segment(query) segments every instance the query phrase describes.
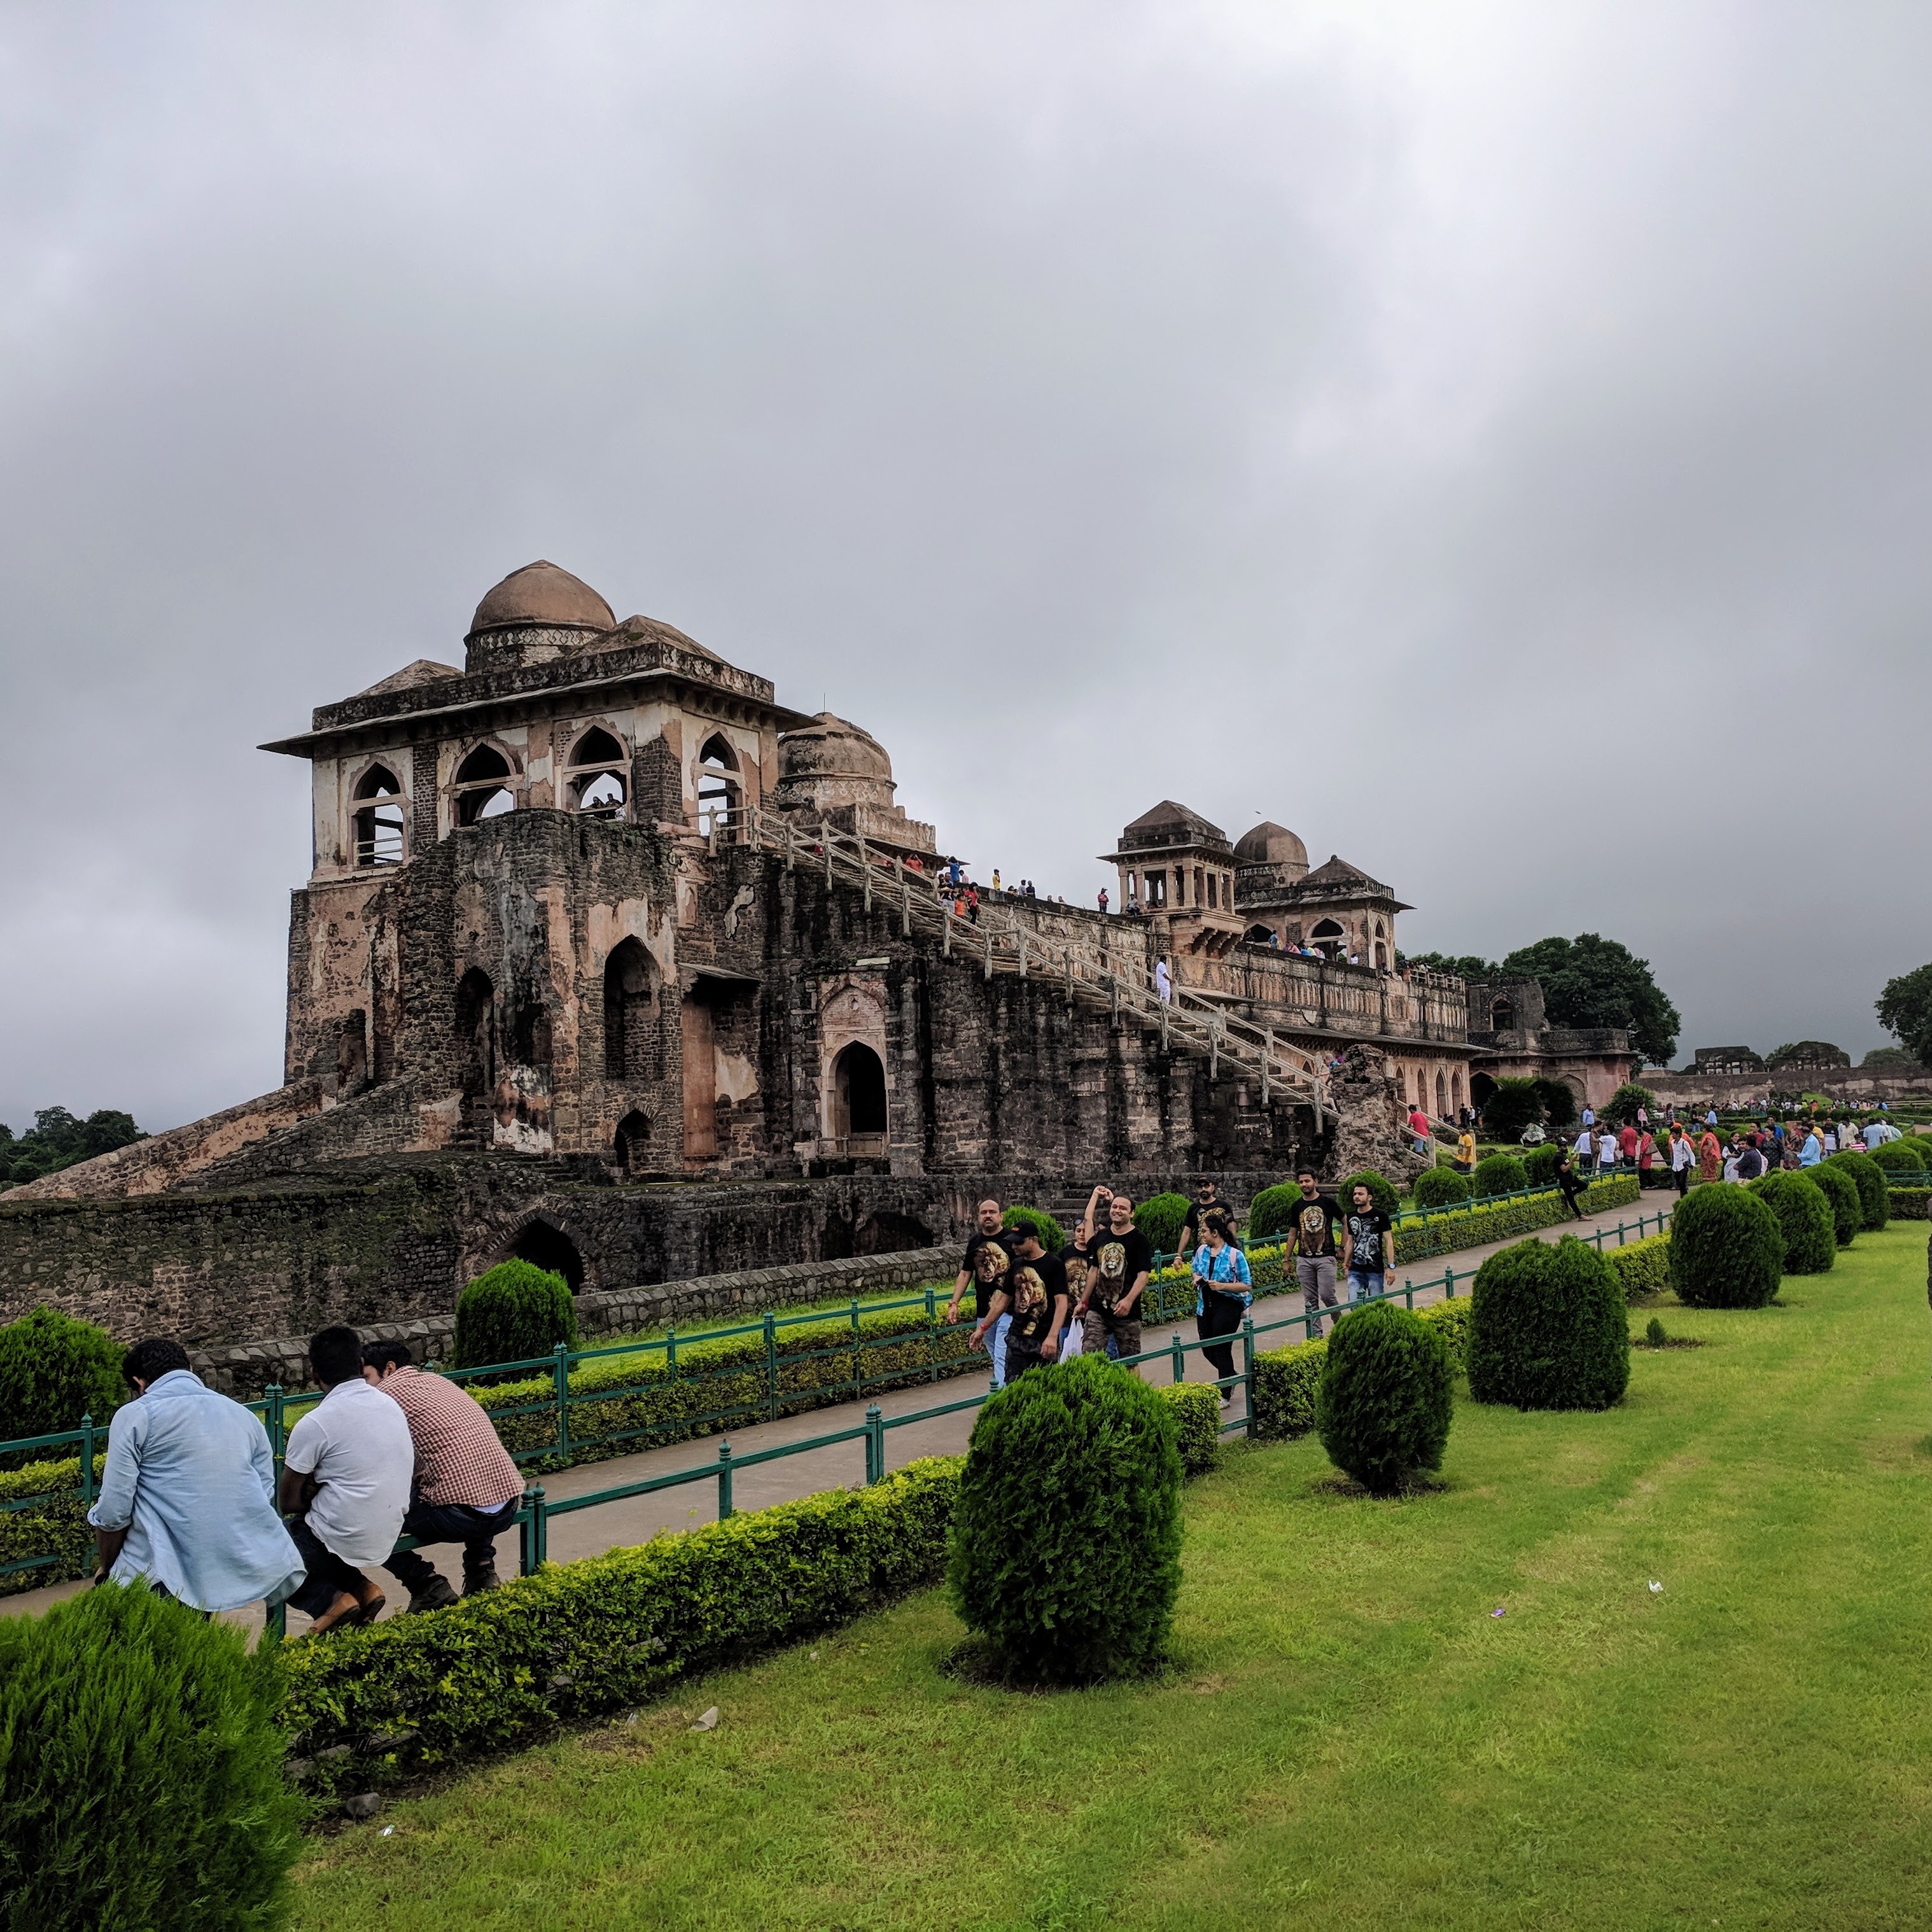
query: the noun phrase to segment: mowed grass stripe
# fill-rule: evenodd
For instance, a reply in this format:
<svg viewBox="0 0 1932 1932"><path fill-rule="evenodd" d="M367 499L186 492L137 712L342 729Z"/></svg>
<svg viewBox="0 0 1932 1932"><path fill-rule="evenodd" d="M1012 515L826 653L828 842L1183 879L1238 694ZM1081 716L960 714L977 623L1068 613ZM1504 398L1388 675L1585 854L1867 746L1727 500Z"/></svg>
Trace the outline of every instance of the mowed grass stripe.
<svg viewBox="0 0 1932 1932"><path fill-rule="evenodd" d="M392 1838L362 1828L319 1841L301 1880L302 1926L1886 1926L1923 1924L1932 1852L1932 1665L1924 1604L1932 1532L1924 1229L1906 1224L1861 1238L1828 1276L1786 1282L1784 1306L1750 1312L1662 1310L1669 1330L1706 1346L1636 1354L1629 1401L1600 1415L1524 1415L1460 1402L1440 1491L1385 1504L1340 1492L1315 1442L1234 1452L1224 1471L1192 1486L1175 1672L1160 1684L1027 1699L962 1686L938 1668L961 1632L934 1592L812 1645L686 1688L676 1703L480 1770L389 1812ZM708 1736L684 1728L710 1702L725 1718Z"/></svg>

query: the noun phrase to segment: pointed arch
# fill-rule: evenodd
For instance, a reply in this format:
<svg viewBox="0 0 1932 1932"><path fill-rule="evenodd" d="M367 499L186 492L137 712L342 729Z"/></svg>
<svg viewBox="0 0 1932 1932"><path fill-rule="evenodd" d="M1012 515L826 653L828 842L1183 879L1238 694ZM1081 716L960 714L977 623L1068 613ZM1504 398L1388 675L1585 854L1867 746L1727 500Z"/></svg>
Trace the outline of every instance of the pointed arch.
<svg viewBox="0 0 1932 1932"><path fill-rule="evenodd" d="M634 936L626 939L609 954L604 968L603 1017L605 1078L616 1082L640 1082L652 1078L656 1013L656 976L654 962L640 941Z"/></svg>
<svg viewBox="0 0 1932 1932"><path fill-rule="evenodd" d="M515 781L518 775L514 760L503 747L487 741L474 747L458 764L454 778L454 820L458 826L468 826L513 810L516 805Z"/></svg>
<svg viewBox="0 0 1932 1932"><path fill-rule="evenodd" d="M700 746L698 774L698 801L700 830L715 834L726 842L741 842L744 830L738 814L745 800L739 755L723 733L713 733Z"/></svg>
<svg viewBox="0 0 1932 1932"><path fill-rule="evenodd" d="M472 967L465 972L458 982L454 998L454 1029L458 1064L458 1083L461 1096L464 1124L472 1134L482 1131L487 1146L491 1120L491 1098L495 1082L495 994L493 981L482 969Z"/></svg>
<svg viewBox="0 0 1932 1932"><path fill-rule="evenodd" d="M619 1124L615 1134L614 1150L619 1166L628 1174L636 1176L649 1169L652 1125L650 1118L640 1110L633 1109Z"/></svg>
<svg viewBox="0 0 1932 1932"><path fill-rule="evenodd" d="M399 780L388 764L373 762L354 785L352 796L358 807L352 814L352 840L355 865L364 867L399 864L405 856L406 811Z"/></svg>

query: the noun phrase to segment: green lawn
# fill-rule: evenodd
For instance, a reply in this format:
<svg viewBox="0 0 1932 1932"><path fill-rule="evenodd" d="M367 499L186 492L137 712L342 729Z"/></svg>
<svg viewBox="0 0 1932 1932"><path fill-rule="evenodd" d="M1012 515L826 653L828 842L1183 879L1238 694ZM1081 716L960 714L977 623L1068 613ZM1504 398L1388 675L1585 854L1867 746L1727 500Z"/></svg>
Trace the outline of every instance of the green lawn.
<svg viewBox="0 0 1932 1932"><path fill-rule="evenodd" d="M1607 1414L1522 1415L1460 1404L1440 1492L1390 1504L1340 1492L1316 1442L1232 1451L1225 1470L1192 1486L1175 1672L1154 1685L1028 1698L962 1685L939 1670L962 1632L932 1592L824 1640L684 1688L677 1701L488 1768L314 1845L300 1876L299 1925L328 1928L802 1927L1907 1927L1932 1917L1932 1418L1923 1226L1860 1238L1828 1276L1786 1282L1783 1305L1748 1314L1661 1310L1667 1328L1708 1346L1636 1354L1628 1401ZM713 1702L723 1721L707 1735L686 1726Z"/></svg>

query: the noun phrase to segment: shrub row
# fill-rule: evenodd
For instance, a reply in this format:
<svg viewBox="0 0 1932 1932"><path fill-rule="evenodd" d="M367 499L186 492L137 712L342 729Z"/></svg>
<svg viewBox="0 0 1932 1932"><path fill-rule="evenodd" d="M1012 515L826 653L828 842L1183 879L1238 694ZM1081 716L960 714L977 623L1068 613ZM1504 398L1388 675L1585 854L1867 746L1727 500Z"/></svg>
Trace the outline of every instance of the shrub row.
<svg viewBox="0 0 1932 1932"><path fill-rule="evenodd" d="M1252 1415L1252 1433L1259 1439L1278 1439L1304 1436L1316 1426L1317 1390L1328 1344L1325 1337L1256 1354ZM1458 1370L1466 1366L1469 1302L1466 1297L1436 1303L1415 1312L1441 1334Z"/></svg>
<svg viewBox="0 0 1932 1932"><path fill-rule="evenodd" d="M94 1567L95 1540L77 1490L80 1466L77 1456L61 1460L32 1464L0 1473L0 1505L32 1498L32 1507L0 1513L0 1565L52 1555L54 1564L0 1575L0 1597L33 1590L88 1574ZM97 1485L105 1464L104 1453L94 1459Z"/></svg>
<svg viewBox="0 0 1932 1932"><path fill-rule="evenodd" d="M1559 1193L1552 1192L1525 1199L1493 1203L1483 1202L1405 1221L1394 1232L1397 1264L1409 1264L1466 1248L1529 1234L1571 1218ZM1580 1207L1585 1214L1594 1214L1636 1202L1640 1191L1636 1174L1617 1174L1588 1184L1580 1199Z"/></svg>
<svg viewBox="0 0 1932 1932"><path fill-rule="evenodd" d="M1603 1250L1604 1256L1621 1280L1626 1297L1660 1292L1670 1286L1670 1232L1666 1231Z"/></svg>
<svg viewBox="0 0 1932 1932"><path fill-rule="evenodd" d="M1868 1154L1852 1149L1829 1156L1826 1165L1839 1166L1851 1177L1857 1191L1865 1230L1882 1230L1888 1223L1889 1214L1886 1170Z"/></svg>
<svg viewBox="0 0 1932 1932"><path fill-rule="evenodd" d="M1888 1189L1889 1214L1894 1218L1924 1220L1928 1219L1928 1199L1932 1199L1932 1187L1892 1187Z"/></svg>

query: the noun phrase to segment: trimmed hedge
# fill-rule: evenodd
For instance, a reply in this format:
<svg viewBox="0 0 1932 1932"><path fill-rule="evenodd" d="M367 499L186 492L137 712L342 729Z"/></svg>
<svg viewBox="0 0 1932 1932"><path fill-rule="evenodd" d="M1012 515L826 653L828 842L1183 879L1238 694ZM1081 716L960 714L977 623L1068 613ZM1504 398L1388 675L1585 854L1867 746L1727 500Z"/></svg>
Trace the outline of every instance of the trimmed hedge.
<svg viewBox="0 0 1932 1932"><path fill-rule="evenodd" d="M1136 1228L1147 1237L1156 1255L1174 1252L1190 1202L1187 1196L1175 1191L1154 1195L1137 1205L1132 1218Z"/></svg>
<svg viewBox="0 0 1932 1932"><path fill-rule="evenodd" d="M1745 1188L1703 1186L1691 1190L1673 1214L1670 1238L1676 1250L1672 1276L1680 1300L1694 1306L1754 1308L1766 1305L1775 1294L1783 1270L1786 1244L1781 1225L1769 1204Z"/></svg>
<svg viewBox="0 0 1932 1932"><path fill-rule="evenodd" d="M1901 1175L1910 1181L1912 1178L1925 1171L1926 1165L1924 1153L1916 1137L1909 1136L1898 1142L1886 1142L1870 1151L1868 1157L1890 1174Z"/></svg>
<svg viewBox="0 0 1932 1932"><path fill-rule="evenodd" d="M947 1569L948 1598L962 1622L982 1636L1006 1669L1030 1681L1079 1684L1144 1672L1166 1652L1180 1580L1182 1468L1174 1408L1140 1378L1098 1356L1084 1356L1050 1372L1024 1374L992 1396L978 1415L959 1479Z"/></svg>
<svg viewBox="0 0 1932 1932"><path fill-rule="evenodd" d="M52 1932L129 1927L146 1932L261 1932L287 1922L288 1873L300 1850L301 1802L284 1785L274 1712L279 1693L273 1653L250 1656L243 1632L218 1619L211 1622L146 1588L105 1586L59 1603L42 1616L0 1619L0 1895L7 1927Z"/></svg>
<svg viewBox="0 0 1932 1932"><path fill-rule="evenodd" d="M1660 1292L1671 1286L1671 1232L1667 1228L1664 1232L1615 1247L1604 1247L1602 1254L1620 1280L1626 1297Z"/></svg>
<svg viewBox="0 0 1932 1932"><path fill-rule="evenodd" d="M1253 1241L1283 1233L1291 1227L1302 1200L1298 1185L1284 1184L1268 1187L1258 1192L1250 1202L1246 1232L1248 1239Z"/></svg>
<svg viewBox="0 0 1932 1932"><path fill-rule="evenodd" d="M1889 1218L1886 1171L1867 1154L1855 1150L1844 1150L1827 1158L1826 1166L1838 1163L1852 1178L1858 1192L1864 1228L1868 1231L1882 1230Z"/></svg>
<svg viewBox="0 0 1932 1932"><path fill-rule="evenodd" d="M1178 1448L1184 1476L1190 1479L1213 1470L1220 1463L1221 1409L1220 1391L1210 1383L1183 1382L1177 1384L1151 1384L1174 1412Z"/></svg>
<svg viewBox="0 0 1932 1932"><path fill-rule="evenodd" d="M1412 1197L1418 1208L1435 1208L1462 1204L1470 1198L1470 1181L1450 1166L1439 1166L1426 1170L1418 1177L1412 1190Z"/></svg>
<svg viewBox="0 0 1932 1932"><path fill-rule="evenodd" d="M1033 1228L1047 1252L1058 1252L1066 1244L1068 1237L1058 1221L1050 1214L1023 1203L1006 1207L1002 1216L1002 1227L1010 1230L1024 1226Z"/></svg>
<svg viewBox="0 0 1932 1932"><path fill-rule="evenodd" d="M1345 1215L1353 1208L1353 1188L1358 1184L1367 1186L1375 1208L1393 1220L1400 1208L1400 1195L1394 1185L1376 1170L1362 1170L1344 1178L1334 1192Z"/></svg>
<svg viewBox="0 0 1932 1932"><path fill-rule="evenodd" d="M1828 1161L1807 1171L1811 1180L1824 1192L1832 1208L1836 1243L1841 1247L1851 1246L1863 1223L1863 1206L1856 1181L1844 1169L1832 1166Z"/></svg>
<svg viewBox="0 0 1932 1932"><path fill-rule="evenodd" d="M18 1439L71 1430L88 1413L103 1430L129 1394L120 1367L125 1349L104 1330L46 1306L39 1306L0 1330L0 1440Z"/></svg>
<svg viewBox="0 0 1932 1932"><path fill-rule="evenodd" d="M90 1575L96 1566L94 1532L85 1521L85 1508L77 1492L80 1458L70 1456L62 1460L31 1464L0 1473L0 1504L36 1498L34 1507L0 1513L0 1564L52 1556L53 1564L0 1576L0 1598ZM106 1461L104 1451L95 1458L96 1491Z"/></svg>
<svg viewBox="0 0 1932 1932"><path fill-rule="evenodd" d="M1830 1200L1806 1172L1781 1170L1746 1184L1747 1191L1763 1200L1778 1218L1784 1245L1784 1272L1796 1276L1828 1272L1834 1264L1836 1252L1835 1220Z"/></svg>
<svg viewBox="0 0 1932 1932"><path fill-rule="evenodd" d="M1480 1402L1508 1404L1523 1409L1602 1409L1622 1400L1629 1379L1629 1344L1627 1309L1618 1276L1602 1256L1573 1235L1552 1244L1529 1239L1491 1256L1478 1270L1472 1293L1468 1370L1472 1396Z"/></svg>
<svg viewBox="0 0 1932 1932"><path fill-rule="evenodd" d="M1523 1162L1512 1155L1500 1152L1490 1155L1478 1162L1472 1179L1472 1195L1477 1199L1501 1196L1526 1191L1530 1184Z"/></svg>
<svg viewBox="0 0 1932 1932"><path fill-rule="evenodd" d="M1889 1215L1894 1218L1924 1220L1928 1219L1928 1200L1932 1200L1932 1188L1892 1187L1888 1190Z"/></svg>
<svg viewBox="0 0 1932 1932"><path fill-rule="evenodd" d="M1305 1435L1315 1427L1319 1379L1329 1344L1326 1338L1303 1342L1272 1351L1256 1352L1251 1421L1256 1439L1285 1439ZM1469 1305L1467 1297L1436 1303L1415 1312L1418 1317L1442 1336L1453 1368L1460 1370L1466 1364Z"/></svg>
<svg viewBox="0 0 1932 1932"><path fill-rule="evenodd" d="M1316 1426L1330 1461L1376 1494L1392 1493L1420 1471L1439 1469L1449 1434L1453 1406L1453 1365L1445 1341L1437 1329L1413 1312L1387 1301L1343 1313L1328 1342L1316 1394Z"/></svg>
<svg viewBox="0 0 1932 1932"><path fill-rule="evenodd" d="M1553 1186L1564 1147L1561 1142L1547 1142L1528 1150L1521 1158L1528 1185L1533 1187Z"/></svg>
<svg viewBox="0 0 1932 1932"><path fill-rule="evenodd" d="M1571 1219L1559 1193L1552 1190L1546 1194L1503 1202L1474 1202L1468 1208L1408 1217L1394 1232L1397 1265L1408 1264L1468 1247L1524 1235ZM1636 1174L1618 1174L1588 1184L1579 1200L1582 1212L1592 1214L1636 1202L1640 1193Z"/></svg>
<svg viewBox="0 0 1932 1932"><path fill-rule="evenodd" d="M549 1354L560 1343L574 1350L579 1336L572 1292L562 1276L518 1258L500 1262L466 1286L459 1298L454 1317L454 1360L459 1369L531 1360Z"/></svg>

